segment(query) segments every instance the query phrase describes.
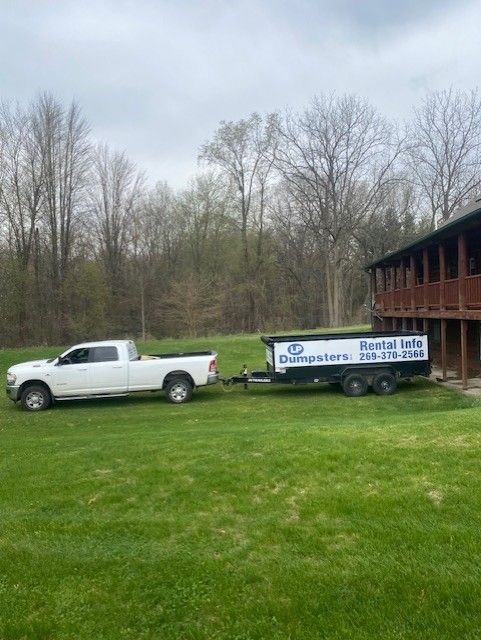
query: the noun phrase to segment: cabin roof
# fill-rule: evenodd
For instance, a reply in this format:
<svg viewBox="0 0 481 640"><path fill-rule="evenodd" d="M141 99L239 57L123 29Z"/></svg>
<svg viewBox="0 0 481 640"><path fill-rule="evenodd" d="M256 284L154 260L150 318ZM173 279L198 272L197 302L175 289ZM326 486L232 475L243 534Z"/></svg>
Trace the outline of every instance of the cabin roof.
<svg viewBox="0 0 481 640"><path fill-rule="evenodd" d="M457 209L447 221L443 223L436 229L420 237L408 244L374 261L366 266L366 270L370 269L385 262L389 262L396 258L426 244L439 237L447 236L447 232L453 231L457 227L481 215L481 196L468 203L464 206Z"/></svg>

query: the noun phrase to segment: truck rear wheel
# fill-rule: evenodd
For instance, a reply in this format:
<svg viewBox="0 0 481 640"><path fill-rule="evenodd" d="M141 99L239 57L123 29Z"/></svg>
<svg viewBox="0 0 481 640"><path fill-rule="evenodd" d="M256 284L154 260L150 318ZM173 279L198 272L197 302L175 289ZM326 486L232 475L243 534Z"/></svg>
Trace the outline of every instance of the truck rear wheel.
<svg viewBox="0 0 481 640"><path fill-rule="evenodd" d="M387 372L381 373L376 376L373 381L372 386L376 394L381 395L389 395L393 394L396 390L397 386L397 382L395 377L392 373Z"/></svg>
<svg viewBox="0 0 481 640"><path fill-rule="evenodd" d="M192 384L185 378L178 377L173 379L168 382L165 388L165 391L167 398L170 402L178 404L187 402L191 400L193 391Z"/></svg>
<svg viewBox="0 0 481 640"><path fill-rule="evenodd" d="M353 397L357 397L362 396L366 394L368 389L368 384L366 380L362 375L353 373L346 376L346 377L343 381L342 386L344 393L348 396Z"/></svg>
<svg viewBox="0 0 481 640"><path fill-rule="evenodd" d="M48 409L51 405L52 401L50 393L48 389L41 385L33 385L25 387L21 395L21 405L24 410L31 411L40 411Z"/></svg>

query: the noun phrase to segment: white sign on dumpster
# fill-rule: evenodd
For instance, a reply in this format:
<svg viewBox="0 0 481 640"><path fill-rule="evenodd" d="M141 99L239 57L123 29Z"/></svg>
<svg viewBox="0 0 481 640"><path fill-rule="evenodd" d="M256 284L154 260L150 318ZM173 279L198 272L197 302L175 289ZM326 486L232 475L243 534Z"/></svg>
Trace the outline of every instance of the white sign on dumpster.
<svg viewBox="0 0 481 640"><path fill-rule="evenodd" d="M319 366L330 365L377 363L424 360L428 359L428 339L426 335L413 336L361 337L356 338L296 341L290 342L274 342L274 351L275 371L281 371L293 367Z"/></svg>

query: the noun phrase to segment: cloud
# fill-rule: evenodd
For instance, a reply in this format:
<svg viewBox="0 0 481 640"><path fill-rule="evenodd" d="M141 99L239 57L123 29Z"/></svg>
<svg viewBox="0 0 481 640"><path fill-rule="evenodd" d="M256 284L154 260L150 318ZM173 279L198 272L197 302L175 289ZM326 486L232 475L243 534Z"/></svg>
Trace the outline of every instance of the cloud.
<svg viewBox="0 0 481 640"><path fill-rule="evenodd" d="M34 0L4 4L0 29L0 54L3 97L26 101L41 89L49 89L67 101L76 97L92 125L93 135L125 151L148 172L151 180L166 179L180 187L195 170L198 147L211 136L220 119L236 119L255 111L268 111L288 106L300 109L313 95L327 91L352 92L366 96L390 117L405 117L426 90L451 85L470 88L476 81L480 46L475 32L481 17L480 3L455 0L387 2L383 0L277 0L224 2L216 0L166 2L150 0L61 1Z"/></svg>

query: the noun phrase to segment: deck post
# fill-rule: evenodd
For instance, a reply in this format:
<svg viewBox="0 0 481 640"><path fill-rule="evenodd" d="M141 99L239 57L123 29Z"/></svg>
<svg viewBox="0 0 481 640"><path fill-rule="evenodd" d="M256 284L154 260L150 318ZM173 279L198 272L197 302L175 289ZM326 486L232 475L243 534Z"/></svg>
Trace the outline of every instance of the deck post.
<svg viewBox="0 0 481 640"><path fill-rule="evenodd" d="M427 333L429 330L429 319L427 318L423 318L423 332Z"/></svg>
<svg viewBox="0 0 481 640"><path fill-rule="evenodd" d="M377 284L377 280L376 276L377 274L377 270L374 266L370 271L370 280L371 284L370 299L370 304L369 315L371 323L371 327L373 328L374 322L374 317L376 302Z"/></svg>
<svg viewBox="0 0 481 640"><path fill-rule="evenodd" d="M462 231L458 236L458 272L459 294L459 309L463 311L466 307L466 284L467 266L466 243L465 235Z"/></svg>
<svg viewBox="0 0 481 640"><path fill-rule="evenodd" d="M405 331L407 330L407 319L404 315L402 318L402 330Z"/></svg>
<svg viewBox="0 0 481 640"><path fill-rule="evenodd" d="M444 245L439 244L438 249L439 256L440 278L440 294L439 301L441 310L444 310L446 306L445 299L445 289L446 269L445 252Z"/></svg>
<svg viewBox="0 0 481 640"><path fill-rule="evenodd" d="M423 263L423 305L425 309L429 309L428 298L428 293L429 271L429 256L427 246L423 250L423 259L422 257Z"/></svg>
<svg viewBox="0 0 481 640"><path fill-rule="evenodd" d="M441 319L441 354L442 376L442 380L445 381L447 380L447 369L446 346L446 341L447 323L446 319Z"/></svg>
<svg viewBox="0 0 481 640"><path fill-rule="evenodd" d="M386 308L386 274L385 267L381 265L380 270L380 288L383 293L381 297L382 302L381 306L383 310ZM385 330L384 327L383 325L383 330Z"/></svg>
<svg viewBox="0 0 481 640"><path fill-rule="evenodd" d="M416 310L415 301L415 294L416 272L416 266L415 259L414 255L410 255L410 278L411 300L411 310Z"/></svg>
<svg viewBox="0 0 481 640"><path fill-rule="evenodd" d="M412 320L412 327L413 331L417 331L417 320L418 320L415 316Z"/></svg>
<svg viewBox="0 0 481 640"><path fill-rule="evenodd" d="M400 299L401 304L400 305L401 309L405 309L406 305L405 304L405 295L404 291L406 288L406 266L405 259L401 257L400 266L400 293L401 301Z"/></svg>
<svg viewBox="0 0 481 640"><path fill-rule="evenodd" d="M463 388L465 391L468 387L467 364L467 321L463 319L460 322L461 344L461 361L462 383Z"/></svg>

